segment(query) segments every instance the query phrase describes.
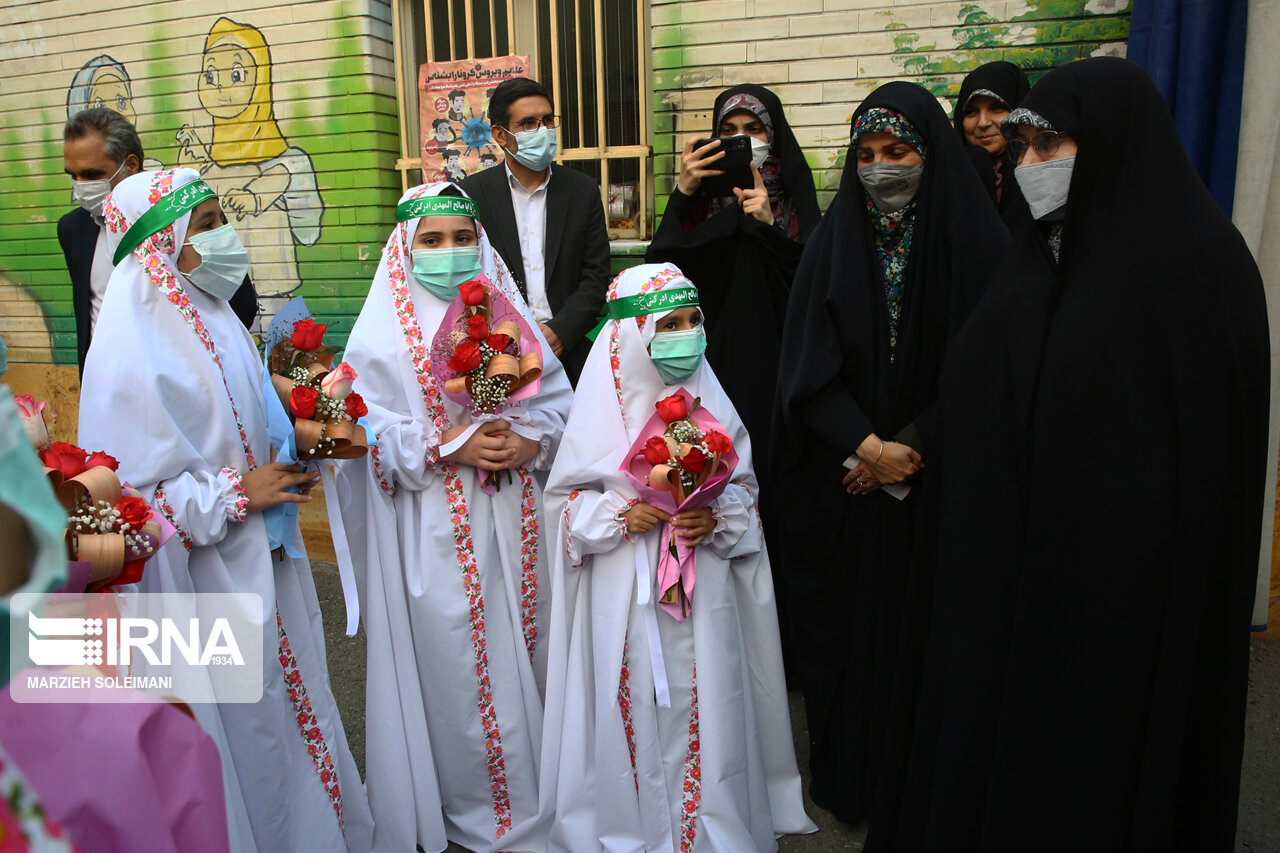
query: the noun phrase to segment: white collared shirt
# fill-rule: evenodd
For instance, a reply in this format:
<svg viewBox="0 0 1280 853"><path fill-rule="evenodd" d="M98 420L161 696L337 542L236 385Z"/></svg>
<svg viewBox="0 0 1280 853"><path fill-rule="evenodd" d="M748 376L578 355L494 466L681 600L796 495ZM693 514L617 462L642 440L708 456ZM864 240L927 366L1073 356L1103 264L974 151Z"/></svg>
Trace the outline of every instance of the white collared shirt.
<svg viewBox="0 0 1280 853"><path fill-rule="evenodd" d="M504 168L507 174L520 244L527 302L537 321L546 322L552 318L552 313L546 293L545 280L546 203L547 189L551 175L551 166L542 184L531 192L527 190L504 161Z"/></svg>
<svg viewBox="0 0 1280 853"><path fill-rule="evenodd" d="M104 223L95 216L94 221L99 227L90 272L90 293L91 301L90 324L90 335L92 335L107 286L114 268L112 261L112 254L109 248L107 238L107 229Z"/></svg>

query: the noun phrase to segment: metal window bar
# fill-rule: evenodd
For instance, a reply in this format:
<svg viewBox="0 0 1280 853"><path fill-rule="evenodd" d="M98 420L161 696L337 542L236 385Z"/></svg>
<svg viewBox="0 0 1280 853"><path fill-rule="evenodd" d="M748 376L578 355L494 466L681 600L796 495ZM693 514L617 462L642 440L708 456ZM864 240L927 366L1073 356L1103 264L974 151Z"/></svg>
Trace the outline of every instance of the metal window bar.
<svg viewBox="0 0 1280 853"><path fill-rule="evenodd" d="M397 90L402 93L417 85L420 63L477 57L477 27L482 41L488 36L486 55L495 55L501 47L505 53L527 53L537 76L551 76L550 86L561 121L557 131L559 149L556 162L582 164L590 174L598 170L602 203L608 215L611 238L647 238L649 231L651 172L650 121L647 91L647 19L644 0L575 0L571 3L548 0L396 0L393 18ZM621 40L623 33L617 29L629 13L635 15L635 45L626 45L625 57L613 57L613 62L634 63L634 86L610 98L605 39L606 30ZM420 169L418 116L408 114L404 95L398 98L402 154L396 165L405 190L410 184L409 172ZM617 161L619 178L634 176L634 212L628 215L625 192L632 184L618 184L620 216L611 212L611 161ZM415 50L413 7L420 8L426 55ZM532 24L527 30L517 27L517 14L523 9ZM548 23L545 41L539 18L545 15ZM588 4L589 27L582 17L583 6ZM499 4L505 6L505 16L499 22ZM588 121L588 107L592 108L594 121ZM612 136L624 144L609 144ZM595 104L587 104L587 95L594 97ZM636 116L620 114L630 109Z"/></svg>

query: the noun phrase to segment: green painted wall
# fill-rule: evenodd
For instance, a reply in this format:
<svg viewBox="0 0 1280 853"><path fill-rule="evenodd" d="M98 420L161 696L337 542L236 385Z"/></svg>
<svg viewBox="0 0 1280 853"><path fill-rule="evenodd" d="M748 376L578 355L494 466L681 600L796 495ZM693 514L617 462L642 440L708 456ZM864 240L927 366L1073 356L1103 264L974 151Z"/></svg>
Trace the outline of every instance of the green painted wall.
<svg viewBox="0 0 1280 853"><path fill-rule="evenodd" d="M11 49L0 57L0 140L7 154L0 166L0 332L11 347L10 361L75 364L75 331L70 282L56 234L57 219L75 207L62 163L62 129L74 77L95 56L106 55L128 70L133 112L148 158L166 166L179 165L179 131L191 124L210 142L212 118L198 97L206 39L221 14L191 15L192 4L180 2L128 3L108 3L97 18L40 18L67 4L35 4L0 12L0 25L9 39L24 39L24 49ZM323 0L274 8L234 1L217 6L226 17L257 29L269 46L274 116L286 143L309 156L315 183L311 204L323 204L318 230L287 227L293 221L278 213L276 239L287 263L262 263L254 256L254 277L263 293L294 274L314 313L330 321L340 340L351 328L377 265L400 188L394 165L399 149L389 4L383 0ZM255 229L268 230L265 217L233 221L249 243ZM131 26L110 25L128 17Z"/></svg>

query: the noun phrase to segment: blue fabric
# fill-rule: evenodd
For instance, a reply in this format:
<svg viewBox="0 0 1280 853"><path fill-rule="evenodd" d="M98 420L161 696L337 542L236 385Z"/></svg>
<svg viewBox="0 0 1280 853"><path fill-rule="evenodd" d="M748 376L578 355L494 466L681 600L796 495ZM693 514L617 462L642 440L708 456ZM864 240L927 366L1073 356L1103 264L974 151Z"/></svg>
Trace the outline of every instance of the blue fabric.
<svg viewBox="0 0 1280 853"><path fill-rule="evenodd" d="M1247 0L1133 0L1127 58L1146 68L1170 108L1180 137L1193 164L1223 210L1231 215L1236 172L1243 85Z"/></svg>
<svg viewBox="0 0 1280 853"><path fill-rule="evenodd" d="M276 462L286 466L297 463L296 441L293 424L272 384L270 371L264 366L262 390L266 409L268 433L272 445L276 451ZM294 544L299 504L295 503L282 503L268 508L262 512L271 550L282 547L288 556L294 558L302 557L303 553L296 548ZM295 493L299 490L295 487L288 490Z"/></svg>

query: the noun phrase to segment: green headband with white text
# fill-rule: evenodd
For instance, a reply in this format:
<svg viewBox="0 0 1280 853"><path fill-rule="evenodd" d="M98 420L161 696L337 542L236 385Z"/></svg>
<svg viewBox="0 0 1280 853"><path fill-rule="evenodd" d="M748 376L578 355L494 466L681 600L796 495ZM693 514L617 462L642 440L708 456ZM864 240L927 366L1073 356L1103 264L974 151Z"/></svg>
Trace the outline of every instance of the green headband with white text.
<svg viewBox="0 0 1280 853"><path fill-rule="evenodd" d="M148 238L172 224L184 213L206 200L217 197L216 192L204 182L198 180L182 186L164 196L140 217L126 232L113 257L113 264L118 264Z"/></svg>
<svg viewBox="0 0 1280 853"><path fill-rule="evenodd" d="M396 219L398 223L426 216L437 215L459 215L466 216L474 220L478 220L478 209L474 201L469 198L457 196L445 196L437 195L406 200L397 205L396 212Z"/></svg>
<svg viewBox="0 0 1280 853"><path fill-rule="evenodd" d="M665 314L680 308L699 305L698 292L694 286L684 286L663 290L658 290L627 297L620 297L606 302L599 323L585 336L593 342L607 321L658 314Z"/></svg>

